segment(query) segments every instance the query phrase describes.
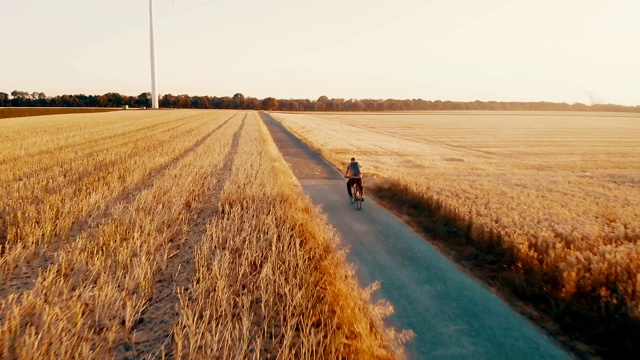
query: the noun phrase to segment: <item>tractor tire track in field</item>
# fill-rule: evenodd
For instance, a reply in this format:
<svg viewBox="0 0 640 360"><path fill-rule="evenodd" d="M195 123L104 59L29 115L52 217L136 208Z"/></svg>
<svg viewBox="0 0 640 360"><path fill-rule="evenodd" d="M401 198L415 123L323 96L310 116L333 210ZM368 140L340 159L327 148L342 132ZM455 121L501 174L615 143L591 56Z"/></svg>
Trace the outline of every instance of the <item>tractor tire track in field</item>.
<svg viewBox="0 0 640 360"><path fill-rule="evenodd" d="M184 120L188 120L202 115L203 117L207 114L196 114L184 118L172 119L162 122L156 122L147 126L130 129L116 133L111 133L107 136L95 139L91 139L75 143L70 144L66 142L62 145L55 147L38 151L34 153L29 153L11 158L7 158L0 160L0 165L17 160L26 156L32 157L34 156L45 155L53 152L68 151L78 148L83 149L87 144L104 143L114 139L121 139L135 133L145 133L148 131L176 122L181 122ZM90 134L103 132L106 128L101 128L89 131L86 135ZM110 147L113 145L107 143L105 147Z"/></svg>
<svg viewBox="0 0 640 360"><path fill-rule="evenodd" d="M153 299L143 312L138 324L135 328L134 343L133 349L137 352L134 356L138 358L144 357L172 359L174 347L173 329L179 318L179 299L176 292L178 288L188 289L191 282L196 275L194 250L207 232L207 224L215 215L218 211L218 204L221 192L227 181L238 150L240 137L248 114L245 114L241 124L234 134L230 148L219 170L211 176L202 198L204 202L192 207L189 222L189 227L180 242L172 244L176 247L169 252L174 255L169 258L166 269L156 273Z"/></svg>
<svg viewBox="0 0 640 360"><path fill-rule="evenodd" d="M70 188L74 188L81 183L86 182L88 177L92 176L99 178L110 171L114 166L120 163L122 158L138 152L137 149L132 149L109 161L102 162L88 170L83 172L73 173L64 178L64 183L54 183L38 190L41 194L43 191L46 195L45 198L52 198L58 195L62 195L64 191ZM31 190L30 197L24 197L18 200L22 202L45 201L37 196L36 192ZM0 221L0 244L6 244L7 231L2 221ZM136 141L145 137L143 134L135 137L122 140L115 144L110 144L107 148L112 148L121 143ZM151 152L163 146L167 142L156 142L144 151ZM177 128L184 126L184 122L171 127L160 132L156 135L172 131ZM196 132L198 125L193 128L185 130L176 136L181 136ZM11 193L12 188L0 190L0 211L3 206L3 191ZM32 170L35 177L42 169ZM0 259L6 249L4 246L0 252ZM29 186L19 182L16 186ZM68 159L68 163L72 163L74 159ZM60 165L52 165L48 169L54 167ZM143 178L150 175L145 174ZM60 232L57 228L55 232ZM66 230L63 234L67 234Z"/></svg>
<svg viewBox="0 0 640 360"><path fill-rule="evenodd" d="M157 135L172 131L184 125L183 121L193 118L194 116L189 117L183 118L149 126L135 129L120 133L117 135L111 135L103 138L88 140L81 143L72 145L68 147L62 146L56 148L40 151L34 154L29 154L24 156L35 156L44 155L53 152L57 152L70 151L75 148L83 149L86 145L95 144L103 144L93 149L84 156L93 156L97 153L116 147L119 145L137 141L148 137L148 131L154 129L180 121L178 124L162 130L157 133ZM39 173L46 172L58 166L55 163L50 165L15 175L14 180L19 181L23 181L23 179L38 175ZM102 168L120 162L119 159L114 159L113 161L101 164ZM115 138L119 140L111 144L107 142ZM13 158L14 161L19 158Z"/></svg>
<svg viewBox="0 0 640 360"><path fill-rule="evenodd" d="M42 190L49 196L51 196L62 193L64 190L84 182L89 176L97 176L103 173L109 172L114 166L122 162L122 158L137 152L137 149L126 149L125 152L118 154L119 156L108 161L101 162L96 166L83 172L73 173L64 178L64 188L61 188L57 191L49 192L46 188ZM91 153L83 154L85 158L94 156L99 152L109 152L111 148L116 148L121 144L125 144L141 140L148 136L142 135L137 136L125 139L112 144L106 144L102 149L96 150ZM49 171L60 165L53 165L37 169L25 174L21 174L13 178L19 182L23 181L24 178L28 178L32 176L36 176L40 173ZM163 146L165 142L156 142L149 148L144 150L151 152ZM154 135L159 135L163 133L172 131L184 125L185 124L180 124L164 130ZM189 134L198 130L196 128L187 130L178 136ZM54 183L49 186L56 187L60 187L59 183ZM69 159L70 163L77 159Z"/></svg>
<svg viewBox="0 0 640 360"><path fill-rule="evenodd" d="M64 246L71 246L79 236L85 233L90 237L98 231L99 221L108 223L112 217L111 208L117 204L131 203L139 193L152 186L155 179L161 176L198 148L216 132L222 128L235 117L236 113L199 139L191 146L165 163L150 170L139 182L134 184L120 193L115 195L106 202L102 209L89 215L89 218L75 219L72 227L67 233L57 236L51 244L42 244L38 250L41 255L27 265L21 264L18 275L15 269L2 280L2 286L0 290L0 302L5 300L9 295L33 289L38 278L40 270L55 264L58 251L63 251Z"/></svg>

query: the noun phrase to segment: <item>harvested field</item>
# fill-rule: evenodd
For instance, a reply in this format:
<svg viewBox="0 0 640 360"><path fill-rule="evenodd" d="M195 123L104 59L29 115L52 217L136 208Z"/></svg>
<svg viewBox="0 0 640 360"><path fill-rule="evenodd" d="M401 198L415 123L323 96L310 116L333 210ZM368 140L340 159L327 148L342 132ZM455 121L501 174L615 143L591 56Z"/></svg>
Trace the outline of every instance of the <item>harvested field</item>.
<svg viewBox="0 0 640 360"><path fill-rule="evenodd" d="M240 358L244 359L401 358L406 335L384 327L383 318L393 311L388 304L369 302L375 284L367 289L359 288L337 239L317 208L311 205L288 170L255 112L215 111L132 111L126 112L7 119L0 123L0 285L0 357L25 359L62 358Z"/></svg>
<svg viewBox="0 0 640 360"><path fill-rule="evenodd" d="M38 107L30 108L18 107L12 108L0 108L0 119L32 116L73 114L86 113L107 112L120 110L113 108L60 108Z"/></svg>
<svg viewBox="0 0 640 360"><path fill-rule="evenodd" d="M343 168L352 155L361 163L368 178L364 183L383 201L400 213L411 217L413 223L437 242L443 250L472 269L494 287L505 290L551 317L561 328L564 335L592 346L599 355L610 357L636 357L640 355L640 225L640 117L636 114L611 113L469 112L401 113L273 113L277 118L338 167Z"/></svg>

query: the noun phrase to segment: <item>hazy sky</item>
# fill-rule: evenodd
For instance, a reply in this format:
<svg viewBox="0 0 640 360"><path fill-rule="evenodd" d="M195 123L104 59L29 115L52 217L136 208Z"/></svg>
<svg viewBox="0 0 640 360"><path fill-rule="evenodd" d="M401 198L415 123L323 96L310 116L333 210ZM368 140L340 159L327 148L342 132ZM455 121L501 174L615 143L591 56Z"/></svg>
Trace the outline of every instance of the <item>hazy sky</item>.
<svg viewBox="0 0 640 360"><path fill-rule="evenodd" d="M593 102L640 105L640 1L636 0L325 0L176 0L177 7L169 0L155 0L158 93L229 96L239 92L251 97L301 98L316 99L323 94L331 98L383 98L470 101L477 100L518 101ZM14 90L43 92L48 95L121 93L128 96L150 91L149 7L147 0L3 0L0 9L0 91L8 93Z"/></svg>

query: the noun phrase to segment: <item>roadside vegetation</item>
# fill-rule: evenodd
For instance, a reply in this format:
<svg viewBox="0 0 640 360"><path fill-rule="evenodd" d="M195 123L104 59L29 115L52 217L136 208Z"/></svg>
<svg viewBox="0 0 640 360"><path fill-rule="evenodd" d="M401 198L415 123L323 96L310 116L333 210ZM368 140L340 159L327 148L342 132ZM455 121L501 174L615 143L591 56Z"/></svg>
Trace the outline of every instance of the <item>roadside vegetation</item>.
<svg viewBox="0 0 640 360"><path fill-rule="evenodd" d="M0 125L3 146L0 150L0 358L32 359L55 358L236 358L240 359L403 358L403 344L411 334L384 327L383 320L393 310L387 302L372 304L370 297L377 285L360 289L337 238L320 213L302 193L255 113L228 111L125 111L116 113L55 116L4 120Z"/></svg>
<svg viewBox="0 0 640 360"><path fill-rule="evenodd" d="M368 179L365 184L381 201L408 218L420 230L429 235L444 252L467 266L491 285L532 306L545 315L535 318L540 322L550 317L561 330L548 323L547 328L582 353L613 358L637 358L640 354L640 178L640 122L635 114L547 113L451 113L363 114L306 114L274 113L276 117L334 164L342 169L353 155L363 166ZM582 348L580 343L587 344L591 349Z"/></svg>

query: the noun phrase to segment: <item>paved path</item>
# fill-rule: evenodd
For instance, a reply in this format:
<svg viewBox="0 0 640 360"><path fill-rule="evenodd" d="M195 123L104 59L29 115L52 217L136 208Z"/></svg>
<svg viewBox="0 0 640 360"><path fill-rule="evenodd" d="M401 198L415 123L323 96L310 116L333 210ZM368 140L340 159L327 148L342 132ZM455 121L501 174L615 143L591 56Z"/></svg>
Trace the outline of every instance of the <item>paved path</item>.
<svg viewBox="0 0 640 360"><path fill-rule="evenodd" d="M417 337L406 348L411 359L567 359L572 357L542 333L525 318L516 313L484 287L463 273L410 228L369 198L364 202L362 210L358 211L348 202L345 181L339 172L290 133L267 113L261 114L273 138L305 190L314 202L322 207L332 225L341 235L342 241L349 249L348 260L357 267L357 276L362 286L366 286L377 280L381 281L382 287L375 295L389 300L395 308L395 314L390 317L389 323L398 329L412 329Z"/></svg>

